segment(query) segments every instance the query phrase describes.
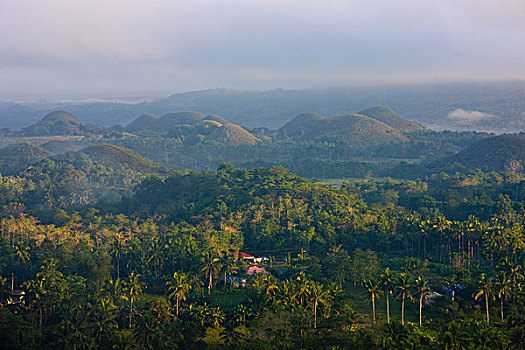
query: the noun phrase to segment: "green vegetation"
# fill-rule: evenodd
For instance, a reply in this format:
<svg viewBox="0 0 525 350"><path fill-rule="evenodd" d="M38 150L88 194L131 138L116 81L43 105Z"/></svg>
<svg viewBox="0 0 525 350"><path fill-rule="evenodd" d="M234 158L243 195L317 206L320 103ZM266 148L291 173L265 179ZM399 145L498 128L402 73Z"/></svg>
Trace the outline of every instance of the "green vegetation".
<svg viewBox="0 0 525 350"><path fill-rule="evenodd" d="M104 128L93 125L85 124L70 113L63 111L56 111L48 114L40 121L34 125L22 129L20 133L21 136L35 136L58 135L71 135L94 134L101 133Z"/></svg>
<svg viewBox="0 0 525 350"><path fill-rule="evenodd" d="M520 169L521 136L490 137L486 134L433 132L399 120L412 131L397 132L397 142L358 144L344 138L353 133L370 136L379 124L384 132L393 128L368 117L351 115L324 119L314 114L304 114L280 132L260 129L251 133L218 117L189 112L170 114L157 119L151 116L141 117L132 136L116 128L98 135L87 134L50 141L49 136L32 139L36 144L20 143L0 148L0 347L8 349L70 348L75 349L190 349L251 348L274 349L305 348L393 349L524 348L525 316L525 176ZM194 164L193 169L211 166L224 159L235 159L250 170L223 163L214 170L169 170L156 164ZM325 184L309 181L275 164L285 164L320 178L361 178ZM436 158L407 162L401 156L422 154L420 148L436 150ZM161 119L166 130L139 130L140 123ZM369 110L392 124L391 111L381 108ZM356 121L366 128L350 131L347 126ZM319 140L307 124L327 123L317 128ZM400 179L377 177L397 172ZM449 155L450 150L465 150Z"/></svg>

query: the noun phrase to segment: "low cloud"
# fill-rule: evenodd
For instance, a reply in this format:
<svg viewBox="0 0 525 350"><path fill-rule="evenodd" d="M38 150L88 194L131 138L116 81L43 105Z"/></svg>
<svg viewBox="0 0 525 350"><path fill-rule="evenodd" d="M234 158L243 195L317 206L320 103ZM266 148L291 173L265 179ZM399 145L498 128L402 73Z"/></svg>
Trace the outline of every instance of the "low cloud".
<svg viewBox="0 0 525 350"><path fill-rule="evenodd" d="M459 109L455 109L447 114L446 118L455 122L459 124L466 124L483 120L488 119L494 118L495 115L478 111L470 110Z"/></svg>

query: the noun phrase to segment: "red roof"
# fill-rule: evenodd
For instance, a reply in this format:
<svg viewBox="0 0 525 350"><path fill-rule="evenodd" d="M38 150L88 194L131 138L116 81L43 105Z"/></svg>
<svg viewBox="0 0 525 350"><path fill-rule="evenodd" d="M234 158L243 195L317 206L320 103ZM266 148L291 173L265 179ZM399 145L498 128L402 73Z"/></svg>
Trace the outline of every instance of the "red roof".
<svg viewBox="0 0 525 350"><path fill-rule="evenodd" d="M249 257L253 258L255 256L241 252L238 252L237 255L237 259L242 258L251 258Z"/></svg>

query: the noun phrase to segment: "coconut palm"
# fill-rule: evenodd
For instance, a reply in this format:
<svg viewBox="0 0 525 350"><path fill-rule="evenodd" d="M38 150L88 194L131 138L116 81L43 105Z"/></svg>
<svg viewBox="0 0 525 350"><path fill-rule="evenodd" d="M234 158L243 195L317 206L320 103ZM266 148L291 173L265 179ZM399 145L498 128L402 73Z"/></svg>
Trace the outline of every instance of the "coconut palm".
<svg viewBox="0 0 525 350"><path fill-rule="evenodd" d="M232 271L233 266L235 265L235 261L233 257L225 251L222 256L219 260L218 262L220 267L220 270L224 277L224 287L226 287L227 283L226 279L228 274Z"/></svg>
<svg viewBox="0 0 525 350"><path fill-rule="evenodd" d="M309 299L311 306L312 304L312 309L314 313L314 328L318 327L317 326L317 309L320 304L326 305L330 300L330 295L329 291L324 289L323 285L316 283L312 283L310 289L310 294Z"/></svg>
<svg viewBox="0 0 525 350"><path fill-rule="evenodd" d="M394 285L390 271L391 270L387 267L380 277L380 283L386 296L386 305L387 323L390 323L389 302L389 295L392 295L394 289Z"/></svg>
<svg viewBox="0 0 525 350"><path fill-rule="evenodd" d="M205 255L201 260L203 264L203 266L201 270L202 272L208 280L208 295L209 293L210 295L213 284L213 276L214 276L218 273L219 269L219 259L209 252L205 254Z"/></svg>
<svg viewBox="0 0 525 350"><path fill-rule="evenodd" d="M108 298L114 303L116 303L120 298L121 300L124 292L124 284L122 280L118 278L114 279L110 278L106 283L106 284L103 291Z"/></svg>
<svg viewBox="0 0 525 350"><path fill-rule="evenodd" d="M432 292L429 286L428 285L428 280L424 279L420 276L415 280L414 286L415 286L416 295L418 296L419 302L419 325L421 328L422 324L422 308L423 302L428 302Z"/></svg>
<svg viewBox="0 0 525 350"><path fill-rule="evenodd" d="M238 346L245 340L247 336L246 332L242 331L247 329L243 327L235 327L233 323L227 325L220 331L219 336L222 342L229 347L234 346Z"/></svg>
<svg viewBox="0 0 525 350"><path fill-rule="evenodd" d="M185 274L174 272L172 280L167 282L166 284L168 287L169 299L176 299L176 316L179 317L179 307L180 301L185 301L187 298L187 294L189 290L193 287L188 282L187 276Z"/></svg>
<svg viewBox="0 0 525 350"><path fill-rule="evenodd" d="M504 323L504 301L510 297L511 291L511 282L510 278L508 278L506 273L502 271L502 272L498 273L496 282L494 285L496 294L500 302L501 322Z"/></svg>
<svg viewBox="0 0 525 350"><path fill-rule="evenodd" d="M101 299L97 305L92 309L90 313L91 325L94 331L94 337L97 343L100 344L108 338L112 331L118 327L118 324L116 320L117 316L117 308L109 298L107 299Z"/></svg>
<svg viewBox="0 0 525 350"><path fill-rule="evenodd" d="M125 284L126 295L123 297L130 302L130 311L129 328L132 328L132 324L133 306L135 300L139 298L142 294L142 289L144 285L140 279L141 275L131 272Z"/></svg>
<svg viewBox="0 0 525 350"><path fill-rule="evenodd" d="M366 290L366 300L370 302L371 301L372 302L373 320L374 324L376 322L375 303L376 300L378 300L382 293L380 286L374 279L370 279L366 281L364 281L364 286Z"/></svg>
<svg viewBox="0 0 525 350"><path fill-rule="evenodd" d="M407 297L412 300L411 289L413 286L411 280L410 275L406 273L401 273L400 276L399 280L396 286L397 292L396 291L396 296L397 298L401 297L402 301L401 306L401 310L402 324L404 325L405 300Z"/></svg>
<svg viewBox="0 0 525 350"><path fill-rule="evenodd" d="M306 304L307 299L310 295L310 282L303 271L301 271L296 279L295 284L295 290L294 297L297 302L300 306L305 306Z"/></svg>
<svg viewBox="0 0 525 350"><path fill-rule="evenodd" d="M474 297L476 299L474 300L479 300L484 295L486 310L486 315L487 325L491 324L490 323L489 314L489 298L492 298L494 294L493 295L493 290L494 286L493 283L490 278L487 278L487 277L483 272L480 279L478 282L478 290Z"/></svg>
<svg viewBox="0 0 525 350"><path fill-rule="evenodd" d="M264 277L263 282L264 287L266 296L272 297L275 296L279 289L279 287L275 280L269 275L268 275Z"/></svg>

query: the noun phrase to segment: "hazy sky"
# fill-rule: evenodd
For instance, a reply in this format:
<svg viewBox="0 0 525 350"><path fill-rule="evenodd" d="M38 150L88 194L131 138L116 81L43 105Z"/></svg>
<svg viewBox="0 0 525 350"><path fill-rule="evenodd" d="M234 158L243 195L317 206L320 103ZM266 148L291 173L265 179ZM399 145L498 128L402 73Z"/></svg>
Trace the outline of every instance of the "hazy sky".
<svg viewBox="0 0 525 350"><path fill-rule="evenodd" d="M219 87L247 89L292 88L391 82L424 82L458 80L525 79L525 0L223 0L0 0L0 99L47 97L89 97L107 94L114 96L138 93L172 92Z"/></svg>

